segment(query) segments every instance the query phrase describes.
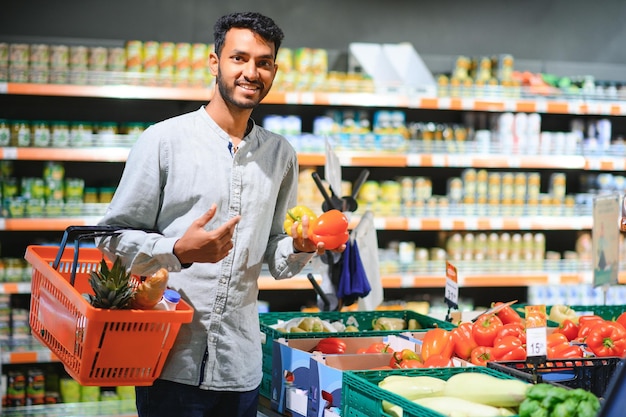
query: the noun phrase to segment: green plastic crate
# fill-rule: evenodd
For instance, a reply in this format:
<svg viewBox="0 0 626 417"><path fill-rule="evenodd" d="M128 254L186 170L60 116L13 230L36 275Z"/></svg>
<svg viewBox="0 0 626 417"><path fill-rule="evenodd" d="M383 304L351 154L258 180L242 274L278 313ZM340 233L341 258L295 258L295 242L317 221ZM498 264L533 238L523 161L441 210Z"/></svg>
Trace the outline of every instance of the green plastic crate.
<svg viewBox="0 0 626 417"><path fill-rule="evenodd" d="M612 320L616 319L619 315L626 311L626 305L595 305L587 306L579 305L569 306L577 312L581 313L586 312L590 312L601 317L606 320Z"/></svg>
<svg viewBox="0 0 626 417"><path fill-rule="evenodd" d="M626 305L569 305L570 308L579 313L592 313L597 315L606 320L614 320L622 313L626 311ZM523 316L524 314L524 308L526 304L517 304L512 307ZM558 323L548 320L548 327L558 327ZM549 316L551 305L550 305L546 305L546 311Z"/></svg>
<svg viewBox="0 0 626 417"><path fill-rule="evenodd" d="M392 330L388 331L372 330L372 321L380 317L401 318L406 320L415 319L423 330L438 327L450 330L457 326L448 322L441 320L409 310L376 310L374 311L339 312L272 312L259 314L260 328L266 337L262 347L263 351L263 374L264 382L271 381L272 371L272 365L273 343L275 339L314 338L323 338L331 336L340 337L381 336L405 332L407 330ZM299 317L316 317L331 322L340 321L344 323L351 317L358 322L360 332L339 332L333 333L319 332L286 333L275 330L271 326L281 321L287 321ZM264 397L270 398L270 384L262 383L260 392Z"/></svg>
<svg viewBox="0 0 626 417"><path fill-rule="evenodd" d="M403 417L442 417L443 415L435 411L417 404L399 395L378 387L378 383L389 375L422 376L428 376L440 378L446 380L457 373L472 372L487 374L503 379L518 379L505 373L490 368L477 366L469 367L427 368L380 371L347 371L343 372L342 389L342 417L385 417L389 416L382 410L382 401L386 401L403 409Z"/></svg>

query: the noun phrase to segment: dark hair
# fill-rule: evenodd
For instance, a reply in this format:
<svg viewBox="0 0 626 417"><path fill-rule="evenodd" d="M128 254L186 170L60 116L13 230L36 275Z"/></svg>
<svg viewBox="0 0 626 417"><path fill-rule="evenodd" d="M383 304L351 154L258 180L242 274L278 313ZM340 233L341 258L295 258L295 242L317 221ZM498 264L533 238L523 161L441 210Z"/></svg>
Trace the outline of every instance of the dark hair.
<svg viewBox="0 0 626 417"><path fill-rule="evenodd" d="M272 19L257 12L238 12L225 15L219 18L214 25L214 46L216 54L220 57L226 34L232 28L241 28L248 29L259 35L265 40L269 42L273 42L275 47L275 54L277 53L282 41L284 37L284 33Z"/></svg>

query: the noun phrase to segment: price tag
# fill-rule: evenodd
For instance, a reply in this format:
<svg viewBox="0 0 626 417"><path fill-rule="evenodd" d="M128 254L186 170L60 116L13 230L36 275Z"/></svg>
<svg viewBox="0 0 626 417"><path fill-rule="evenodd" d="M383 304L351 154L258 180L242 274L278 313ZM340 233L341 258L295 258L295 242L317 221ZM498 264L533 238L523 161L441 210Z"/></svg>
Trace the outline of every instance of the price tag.
<svg viewBox="0 0 626 417"><path fill-rule="evenodd" d="M525 306L526 328L527 352L527 358L535 357L535 358L547 356L547 334L546 330L547 322L546 305L538 305L534 306Z"/></svg>
<svg viewBox="0 0 626 417"><path fill-rule="evenodd" d="M458 288L457 273L457 268L446 260L446 279L445 294L444 299L447 305L453 308L458 308L458 294L459 290Z"/></svg>

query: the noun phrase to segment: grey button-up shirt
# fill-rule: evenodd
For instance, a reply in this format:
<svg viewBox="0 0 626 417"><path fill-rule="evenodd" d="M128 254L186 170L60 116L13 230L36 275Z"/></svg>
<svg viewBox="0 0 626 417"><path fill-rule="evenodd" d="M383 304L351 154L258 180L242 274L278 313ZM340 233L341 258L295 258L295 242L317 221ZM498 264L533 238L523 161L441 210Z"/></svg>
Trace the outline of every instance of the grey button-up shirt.
<svg viewBox="0 0 626 417"><path fill-rule="evenodd" d="M147 128L132 149L114 197L100 224L156 230L161 234L127 230L118 237L101 239L98 246L110 257L119 256L134 274L148 275L163 267L170 270L169 282L195 310L193 322L182 326L161 376L162 378L215 390L247 391L256 388L262 380L262 356L257 306L258 280L263 262L268 264L271 274L277 279L294 277L313 256L305 253L294 253L292 239L283 233L283 223L286 210L296 204L298 172L297 154L286 139L255 125L234 156L229 149L230 137L201 109L169 119ZM234 248L226 258L216 263L196 263L184 270L173 253L173 245L194 220L207 211L214 202L218 207L216 215L206 226L207 230L222 224L228 219L238 214L242 216L233 237ZM206 364L201 366L206 351Z"/></svg>

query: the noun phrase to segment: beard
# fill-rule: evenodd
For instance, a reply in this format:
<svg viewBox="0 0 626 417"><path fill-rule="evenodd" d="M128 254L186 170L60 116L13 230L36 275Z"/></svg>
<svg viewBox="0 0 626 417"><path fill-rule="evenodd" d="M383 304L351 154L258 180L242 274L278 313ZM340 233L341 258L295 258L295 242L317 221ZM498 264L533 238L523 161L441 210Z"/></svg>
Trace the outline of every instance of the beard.
<svg viewBox="0 0 626 417"><path fill-rule="evenodd" d="M266 87L262 82L250 83L256 85L259 89L260 95L259 93L258 99L236 99L235 94L236 87L236 82L232 85L228 85L222 76L219 70L216 76L216 84L221 96L226 103L238 108L245 109L252 109L258 106L260 102L267 94L271 85Z"/></svg>

